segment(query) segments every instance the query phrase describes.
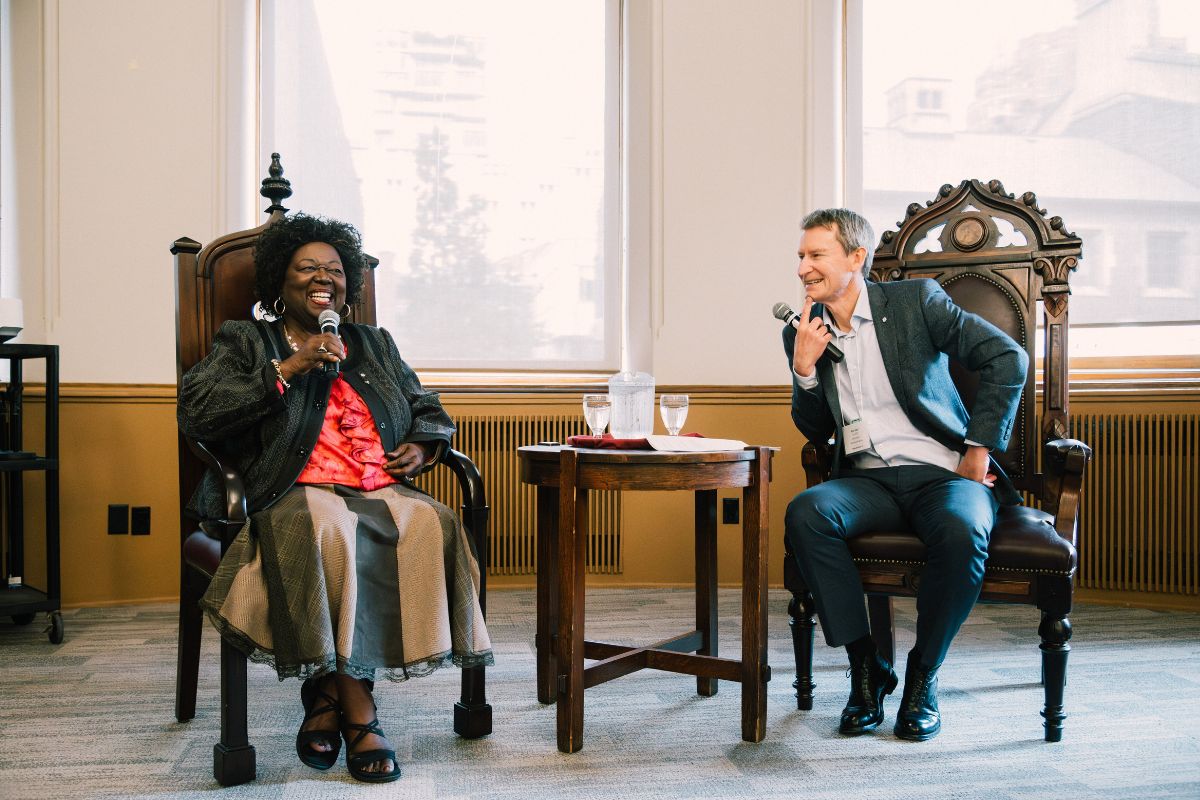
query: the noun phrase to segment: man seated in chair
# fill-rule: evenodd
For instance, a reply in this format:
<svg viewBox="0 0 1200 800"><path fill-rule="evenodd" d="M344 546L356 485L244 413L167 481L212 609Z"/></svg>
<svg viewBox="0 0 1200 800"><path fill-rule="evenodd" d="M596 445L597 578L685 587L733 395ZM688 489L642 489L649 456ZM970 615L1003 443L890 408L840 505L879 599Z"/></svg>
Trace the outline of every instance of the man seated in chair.
<svg viewBox="0 0 1200 800"><path fill-rule="evenodd" d="M814 600L827 644L847 647L852 688L838 728L846 736L875 730L884 719L883 700L899 683L893 667L877 651L870 634L861 581L846 541L866 531L909 530L924 542L929 556L918 591L916 644L908 656L903 695L893 731L899 738L921 741L935 737L942 726L936 698L937 674L953 639L980 594L989 539L999 505L1021 502L1010 481L989 457L989 450L1006 448L1026 378L1028 357L1014 341L990 323L957 307L933 279L868 282L875 235L866 219L844 208L813 211L803 222L797 273L806 294L799 321L782 332L793 375L792 417L798 429L815 445L835 439L831 478L797 495L786 510L786 536ZM978 374L980 381L974 409L968 413L951 379L948 357ZM825 350L832 341L845 355L835 363Z"/></svg>

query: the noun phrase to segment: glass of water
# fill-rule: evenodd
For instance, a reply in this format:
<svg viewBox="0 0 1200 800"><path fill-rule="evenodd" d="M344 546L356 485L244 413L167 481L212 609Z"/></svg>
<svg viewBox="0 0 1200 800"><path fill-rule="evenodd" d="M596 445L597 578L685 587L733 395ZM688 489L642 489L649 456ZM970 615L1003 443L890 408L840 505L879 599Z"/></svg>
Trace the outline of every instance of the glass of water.
<svg viewBox="0 0 1200 800"><path fill-rule="evenodd" d="M602 435L609 423L611 414L611 402L608 394L584 394L582 403L585 419L592 435L597 437Z"/></svg>
<svg viewBox="0 0 1200 800"><path fill-rule="evenodd" d="M660 398L660 415L669 435L677 436L682 428L688 413L689 399L687 394L663 394Z"/></svg>

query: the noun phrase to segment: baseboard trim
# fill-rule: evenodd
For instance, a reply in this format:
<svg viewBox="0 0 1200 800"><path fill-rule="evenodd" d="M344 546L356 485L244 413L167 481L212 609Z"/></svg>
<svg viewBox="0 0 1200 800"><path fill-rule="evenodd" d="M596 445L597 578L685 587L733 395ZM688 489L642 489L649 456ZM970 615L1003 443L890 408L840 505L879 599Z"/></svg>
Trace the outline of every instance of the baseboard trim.
<svg viewBox="0 0 1200 800"><path fill-rule="evenodd" d="M1075 602L1157 610L1166 610L1200 612L1200 595L1186 595L1166 593L1086 589L1076 589L1074 595Z"/></svg>

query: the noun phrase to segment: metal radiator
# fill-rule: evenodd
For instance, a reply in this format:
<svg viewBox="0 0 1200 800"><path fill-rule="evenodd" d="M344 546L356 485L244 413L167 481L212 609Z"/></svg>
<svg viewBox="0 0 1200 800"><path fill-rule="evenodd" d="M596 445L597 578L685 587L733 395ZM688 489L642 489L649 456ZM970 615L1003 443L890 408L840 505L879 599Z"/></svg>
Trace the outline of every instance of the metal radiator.
<svg viewBox="0 0 1200 800"><path fill-rule="evenodd" d="M1092 446L1094 454L1083 486L1079 586L1090 589L1200 595L1200 414L1082 413L1076 405L1070 434ZM491 513L488 570L492 575L533 575L536 568L536 510L534 490L520 482L516 447L543 441L565 441L568 436L586 432L582 418L570 416L532 416L503 414L459 416L455 447L473 458L484 478ZM590 573L620 574L623 566L620 492L594 491L590 507L587 566ZM454 509L462 503L451 472L437 469L422 479L423 488Z"/></svg>
<svg viewBox="0 0 1200 800"><path fill-rule="evenodd" d="M516 448L544 441L565 442L568 436L588 433L582 417L560 416L530 416L507 414L455 416L458 431L453 445L475 462L483 477L490 512L489 529L488 575L532 575L536 573L536 510L535 489L521 482ZM588 572L596 574L619 574L623 571L620 491L596 491L590 493L589 514L589 531L586 562ZM453 474L447 469L436 469L416 481L420 487L456 511L461 505L461 496Z"/></svg>
<svg viewBox="0 0 1200 800"><path fill-rule="evenodd" d="M1072 436L1092 446L1094 456L1085 478L1082 499L1079 586L1084 588L1194 595L1200 590L1200 413L1166 414L1084 414L1072 414Z"/></svg>

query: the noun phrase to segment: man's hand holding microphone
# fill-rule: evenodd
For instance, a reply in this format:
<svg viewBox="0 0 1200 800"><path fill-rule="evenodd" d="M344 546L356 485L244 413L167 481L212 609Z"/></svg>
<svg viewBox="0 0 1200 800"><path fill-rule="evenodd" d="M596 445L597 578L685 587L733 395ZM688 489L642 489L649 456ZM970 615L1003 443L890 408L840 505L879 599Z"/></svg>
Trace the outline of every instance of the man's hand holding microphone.
<svg viewBox="0 0 1200 800"><path fill-rule="evenodd" d="M815 366L817 362L827 350L834 361L841 361L844 355L836 346L831 344L833 337L832 332L822 319L810 316L814 300L806 296L800 315L796 315L789 306L783 303L777 303L773 310L775 316L796 328L796 335L793 359L793 368L798 376L809 377L815 375Z"/></svg>

